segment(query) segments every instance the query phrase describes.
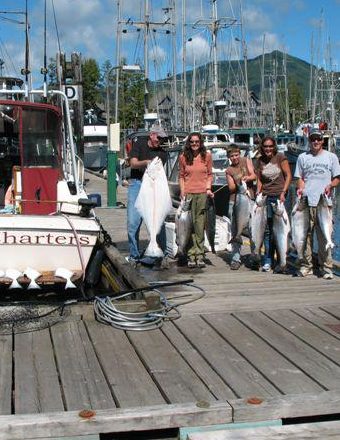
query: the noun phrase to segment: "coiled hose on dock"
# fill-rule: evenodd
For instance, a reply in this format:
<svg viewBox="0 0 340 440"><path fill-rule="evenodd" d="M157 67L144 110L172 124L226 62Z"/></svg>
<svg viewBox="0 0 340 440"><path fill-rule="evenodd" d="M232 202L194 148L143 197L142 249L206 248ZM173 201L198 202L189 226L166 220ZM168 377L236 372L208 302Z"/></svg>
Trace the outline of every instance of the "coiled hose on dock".
<svg viewBox="0 0 340 440"><path fill-rule="evenodd" d="M178 309L179 306L195 301L206 295L204 289L191 283L192 279L181 282L156 282L150 283L150 290L159 294L161 306L157 309L134 312L126 312L118 309L114 302L130 295L136 292L128 292L113 298L108 296L103 298L101 297L95 297L94 302L94 312L97 320L101 322L122 330L138 331L153 330L161 327L165 320L172 320L177 319L182 315ZM194 297L190 294L186 294L179 296L174 301L169 301L160 289L175 285L173 284L180 284L200 291L199 295ZM185 299L179 302L177 300L184 297Z"/></svg>

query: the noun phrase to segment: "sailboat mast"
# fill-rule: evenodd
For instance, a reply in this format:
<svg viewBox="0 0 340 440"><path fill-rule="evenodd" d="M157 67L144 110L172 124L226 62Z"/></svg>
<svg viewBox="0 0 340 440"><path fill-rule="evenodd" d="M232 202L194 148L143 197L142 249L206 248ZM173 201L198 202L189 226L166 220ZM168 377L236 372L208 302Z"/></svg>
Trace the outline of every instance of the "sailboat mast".
<svg viewBox="0 0 340 440"><path fill-rule="evenodd" d="M290 129L289 110L289 100L288 91L287 72L287 54L288 53L284 52L283 59L283 73L284 77L285 97L285 109L286 125L286 129L289 130Z"/></svg>
<svg viewBox="0 0 340 440"><path fill-rule="evenodd" d="M265 34L263 34L262 51L262 57L261 76L261 106L260 121L260 125L264 127L264 101L265 81Z"/></svg>
<svg viewBox="0 0 340 440"><path fill-rule="evenodd" d="M121 36L121 9L120 0L117 0L117 21L116 44L116 66L120 66L120 62ZM117 67L116 72L115 95L115 123L119 122L118 121L118 99L119 89L120 69L118 68ZM109 82L110 78L109 77L107 78L108 84L108 90L109 88ZM110 124L110 121L108 121L108 124ZM108 72L108 76L109 74L111 72Z"/></svg>
<svg viewBox="0 0 340 440"><path fill-rule="evenodd" d="M308 107L308 117L310 117L312 109L312 102L313 82L313 75L314 51L314 35L312 32L311 41L311 53L310 72L309 91L309 95L308 104L307 109Z"/></svg>
<svg viewBox="0 0 340 440"><path fill-rule="evenodd" d="M183 128L186 132L187 124L187 85L186 62L186 0L182 0L182 88L183 110Z"/></svg>
<svg viewBox="0 0 340 440"><path fill-rule="evenodd" d="M177 93L177 67L176 36L176 24L175 20L176 16L176 4L175 0L170 0L171 20L171 24L172 46L172 53L173 73L172 71L173 77L173 103L174 113L173 111L174 117L174 128L178 129L178 116Z"/></svg>
<svg viewBox="0 0 340 440"><path fill-rule="evenodd" d="M214 94L213 96L214 102L218 100L218 76L217 53L217 34L218 30L217 11L217 0L212 0L212 40L213 62L213 76ZM215 113L215 106L213 106L214 111Z"/></svg>
<svg viewBox="0 0 340 440"><path fill-rule="evenodd" d="M144 102L144 114L148 114L148 108L149 104L148 99L148 77L149 73L148 56L148 48L149 26L149 7L148 0L144 0L144 55L144 71L145 75Z"/></svg>
<svg viewBox="0 0 340 440"><path fill-rule="evenodd" d="M248 127L251 127L250 108L249 95L248 76L247 55L247 48L246 43L244 38L243 17L242 1L240 0L240 21L241 39L241 43L243 55L244 68L245 88L246 113L246 123Z"/></svg>

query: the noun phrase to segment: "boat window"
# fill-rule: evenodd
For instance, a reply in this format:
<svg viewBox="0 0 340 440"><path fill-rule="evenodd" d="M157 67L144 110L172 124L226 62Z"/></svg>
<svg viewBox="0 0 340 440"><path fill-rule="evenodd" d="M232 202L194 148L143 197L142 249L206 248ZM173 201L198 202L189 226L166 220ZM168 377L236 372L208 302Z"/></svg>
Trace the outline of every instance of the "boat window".
<svg viewBox="0 0 340 440"><path fill-rule="evenodd" d="M19 130L19 110L14 106L4 105L0 105L0 206L4 206L4 198L6 191L12 180L12 167L20 164Z"/></svg>
<svg viewBox="0 0 340 440"><path fill-rule="evenodd" d="M218 148L212 148L211 151L213 163L213 168L218 169L225 169L229 164L229 160L227 156L227 151L226 149Z"/></svg>
<svg viewBox="0 0 340 440"><path fill-rule="evenodd" d="M244 133L235 133L234 138L234 142L237 143L250 143L250 134Z"/></svg>
<svg viewBox="0 0 340 440"><path fill-rule="evenodd" d="M166 173L169 181L172 182L177 182L179 177L179 156L181 152L181 150L176 150L178 151L168 152L168 158L166 164Z"/></svg>
<svg viewBox="0 0 340 440"><path fill-rule="evenodd" d="M45 166L54 168L58 167L58 146L60 125L58 115L48 109L23 109L23 115L22 119L23 123L23 166Z"/></svg>
<svg viewBox="0 0 340 440"><path fill-rule="evenodd" d="M18 158L20 154L19 143L19 126L18 109L14 107L1 105L0 108L0 159L10 156L18 156Z"/></svg>
<svg viewBox="0 0 340 440"><path fill-rule="evenodd" d="M107 144L107 136L85 136L84 139L84 143L96 144L105 145Z"/></svg>

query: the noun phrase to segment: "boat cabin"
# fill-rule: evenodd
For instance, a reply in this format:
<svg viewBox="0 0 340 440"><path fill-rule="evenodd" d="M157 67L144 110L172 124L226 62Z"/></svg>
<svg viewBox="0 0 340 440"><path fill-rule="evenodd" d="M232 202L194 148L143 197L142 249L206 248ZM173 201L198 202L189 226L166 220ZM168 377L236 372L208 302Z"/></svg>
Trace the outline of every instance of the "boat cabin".
<svg viewBox="0 0 340 440"><path fill-rule="evenodd" d="M61 160L62 131L60 109L51 105L9 100L0 102L0 205L5 206L5 194L11 186L13 200L21 200L20 209L22 214L48 214L56 211L57 189L57 183L62 172Z"/></svg>

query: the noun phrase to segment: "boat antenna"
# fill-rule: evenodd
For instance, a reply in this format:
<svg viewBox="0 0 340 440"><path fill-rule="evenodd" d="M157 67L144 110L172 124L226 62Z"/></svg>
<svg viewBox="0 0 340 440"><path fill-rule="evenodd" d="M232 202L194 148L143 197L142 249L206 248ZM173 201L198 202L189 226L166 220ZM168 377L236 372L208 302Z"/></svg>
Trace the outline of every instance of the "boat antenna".
<svg viewBox="0 0 340 440"><path fill-rule="evenodd" d="M21 72L25 77L26 86L29 92L30 89L31 91L31 80L29 64L29 28L30 28L28 20L28 0L26 0L25 5L25 36L26 40L25 43L25 67Z"/></svg>
<svg viewBox="0 0 340 440"><path fill-rule="evenodd" d="M48 73L47 64L47 31L46 33L47 27L47 0L45 0L44 3L44 65L42 69L41 68L41 72L44 76L44 82L43 86L44 94L44 98L47 98L47 71Z"/></svg>

